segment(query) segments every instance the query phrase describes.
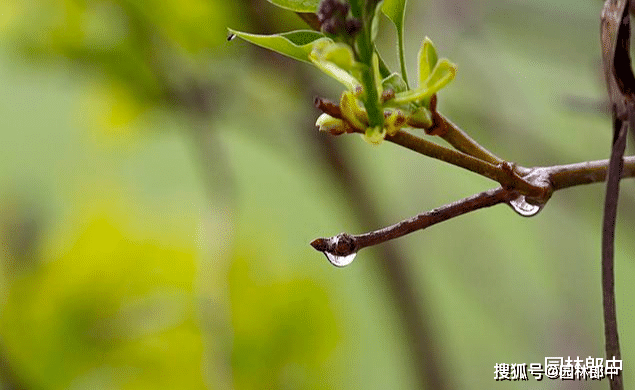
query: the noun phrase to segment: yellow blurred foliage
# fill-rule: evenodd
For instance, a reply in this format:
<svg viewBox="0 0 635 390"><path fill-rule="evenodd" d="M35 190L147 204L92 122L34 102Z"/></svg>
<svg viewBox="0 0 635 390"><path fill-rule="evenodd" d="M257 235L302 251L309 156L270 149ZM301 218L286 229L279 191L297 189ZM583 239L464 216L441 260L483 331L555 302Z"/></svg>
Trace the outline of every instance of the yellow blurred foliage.
<svg viewBox="0 0 635 390"><path fill-rule="evenodd" d="M0 31L6 30L6 40L28 59L39 64L61 63L69 66L69 73L75 77L95 77L92 84L97 90L96 95L104 100L98 106L102 108L99 117L100 125L117 134L146 110L154 107L185 108L178 105L188 105L178 94L189 88L188 81L213 77L209 64L218 46L226 43L226 26L238 24L234 3L216 0L154 0L150 1L128 0L95 1L75 0L38 0L0 5Z"/></svg>
<svg viewBox="0 0 635 390"><path fill-rule="evenodd" d="M138 100L127 87L115 82L107 84L97 84L85 94L80 107L81 112L78 116L81 120L81 124L88 129L96 140L95 144L110 145L114 143L119 147L125 146L129 147L133 145L138 135L135 129L134 122L148 107Z"/></svg>
<svg viewBox="0 0 635 390"><path fill-rule="evenodd" d="M332 365L334 352L341 335L330 301L330 294L317 282L307 276L295 275L271 262L271 258L278 258L282 261L294 261L285 254L283 241L270 232L267 237L237 244L229 274L229 287L231 296L233 341L232 363L234 380L237 389L271 389L288 388L317 389L334 388L336 381Z"/></svg>
<svg viewBox="0 0 635 390"><path fill-rule="evenodd" d="M203 350L202 337L196 321L194 283L196 269L194 249L167 249L153 241L135 239L124 235L104 218L95 218L88 226L71 249L59 259L41 265L27 275L17 278L12 284L0 320L0 329L7 355L11 360L17 375L32 388L63 389L74 385L87 388L153 389L204 388L202 369Z"/></svg>

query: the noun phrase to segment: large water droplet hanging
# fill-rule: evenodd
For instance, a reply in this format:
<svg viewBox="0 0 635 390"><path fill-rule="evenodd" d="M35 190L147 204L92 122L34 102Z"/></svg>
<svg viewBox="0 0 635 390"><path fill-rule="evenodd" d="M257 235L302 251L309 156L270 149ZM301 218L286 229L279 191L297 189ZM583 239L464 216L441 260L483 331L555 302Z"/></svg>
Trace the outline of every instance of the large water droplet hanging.
<svg viewBox="0 0 635 390"><path fill-rule="evenodd" d="M524 195L520 195L519 197L515 199L510 201L509 204L515 212L522 216L527 217L531 217L537 214L543 209L543 205L536 205L529 203Z"/></svg>
<svg viewBox="0 0 635 390"><path fill-rule="evenodd" d="M319 238L312 241L311 245L315 249L325 254L329 262L336 267L344 267L350 264L356 258L357 249L355 239L350 235L346 233L340 233L339 235L329 238Z"/></svg>
<svg viewBox="0 0 635 390"><path fill-rule="evenodd" d="M352 263L356 256L356 253L353 253L346 256L338 256L333 254L329 252L324 252L324 253L331 264L338 267L344 267Z"/></svg>

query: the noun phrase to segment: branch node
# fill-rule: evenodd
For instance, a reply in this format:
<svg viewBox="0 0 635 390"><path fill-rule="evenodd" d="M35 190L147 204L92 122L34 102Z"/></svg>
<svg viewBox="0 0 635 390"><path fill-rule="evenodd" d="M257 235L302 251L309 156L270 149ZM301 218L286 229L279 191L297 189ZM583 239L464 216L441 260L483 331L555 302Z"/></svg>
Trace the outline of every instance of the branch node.
<svg viewBox="0 0 635 390"><path fill-rule="evenodd" d="M439 136L442 137L446 136L448 129L445 122L443 118L436 109L438 100L436 94L433 94L430 100L430 110L432 117L432 125L428 128L423 128L427 135Z"/></svg>
<svg viewBox="0 0 635 390"><path fill-rule="evenodd" d="M509 176L510 180L505 183L500 183L503 188L508 191L514 190L514 185L515 179L521 178L516 172L516 164L512 162L507 161L503 161L498 165L501 170Z"/></svg>

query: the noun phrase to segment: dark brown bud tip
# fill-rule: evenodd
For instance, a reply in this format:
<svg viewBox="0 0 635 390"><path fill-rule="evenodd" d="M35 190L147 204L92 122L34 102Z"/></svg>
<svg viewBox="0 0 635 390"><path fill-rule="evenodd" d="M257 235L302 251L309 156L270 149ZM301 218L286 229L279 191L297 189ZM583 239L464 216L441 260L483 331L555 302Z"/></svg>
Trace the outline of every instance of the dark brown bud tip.
<svg viewBox="0 0 635 390"><path fill-rule="evenodd" d="M318 238L314 240L309 244L313 247L313 248L320 252L324 252L327 250L328 244L327 246L327 242L328 241L323 238Z"/></svg>

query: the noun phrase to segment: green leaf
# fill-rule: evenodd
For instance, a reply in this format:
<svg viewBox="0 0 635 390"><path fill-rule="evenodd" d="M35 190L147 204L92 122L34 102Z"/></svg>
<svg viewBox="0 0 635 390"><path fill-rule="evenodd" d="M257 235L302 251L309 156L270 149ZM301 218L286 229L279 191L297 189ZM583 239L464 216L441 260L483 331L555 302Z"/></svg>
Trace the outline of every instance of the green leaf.
<svg viewBox="0 0 635 390"><path fill-rule="evenodd" d="M320 52L322 60L331 62L340 68L348 72L352 72L354 67L356 63L353 52L350 46L343 43L330 43L323 48Z"/></svg>
<svg viewBox="0 0 635 390"><path fill-rule="evenodd" d="M422 43L421 47L418 54L419 70L419 86L423 86L435 67L438 61L438 58L436 50L431 40L427 36Z"/></svg>
<svg viewBox="0 0 635 390"><path fill-rule="evenodd" d="M368 120L367 113L360 106L357 99L351 91L346 91L342 93L340 101L340 107L342 115L352 126L358 129L366 129Z"/></svg>
<svg viewBox="0 0 635 390"><path fill-rule="evenodd" d="M446 59L442 59L441 61L437 63L429 77L426 81L425 87L433 93L437 92L453 80L456 74L456 65L455 65Z"/></svg>
<svg viewBox="0 0 635 390"><path fill-rule="evenodd" d="M244 40L254 44L268 49L298 60L310 63L309 56L313 48L314 43L321 39L329 39L319 32L308 30L300 30L279 34L267 35L251 34L230 29L228 29L230 33Z"/></svg>
<svg viewBox="0 0 635 390"><path fill-rule="evenodd" d="M397 28L398 31L403 30L403 23L405 12L406 0L384 0L382 8L382 12L392 21Z"/></svg>
<svg viewBox="0 0 635 390"><path fill-rule="evenodd" d="M279 7L290 10L296 12L307 12L316 13L320 0L267 0L271 3Z"/></svg>
<svg viewBox="0 0 635 390"><path fill-rule="evenodd" d="M396 93L402 92L407 90L408 88L401 76L397 73L393 73L388 77L384 78L382 81L382 86L384 90L389 89L393 90Z"/></svg>
<svg viewBox="0 0 635 390"><path fill-rule="evenodd" d="M308 56L309 60L317 67L325 73L339 82L346 86L348 90L354 91L361 87L360 83L355 76L360 73L359 68L360 64L355 61L353 53L349 46L341 43L336 43L328 38L315 41L312 45L312 49Z"/></svg>
<svg viewBox="0 0 635 390"><path fill-rule="evenodd" d="M398 50L400 65L402 76L407 85L408 83L407 73L405 65L404 42L404 25L406 0L384 0L382 7L382 12L392 21L396 28L398 41Z"/></svg>
<svg viewBox="0 0 635 390"><path fill-rule="evenodd" d="M438 62L430 75L416 90L412 90L396 94L394 99L390 100L392 104L403 104L413 102L423 102L444 87L451 81L453 80L456 74L456 66L447 59L443 59Z"/></svg>

